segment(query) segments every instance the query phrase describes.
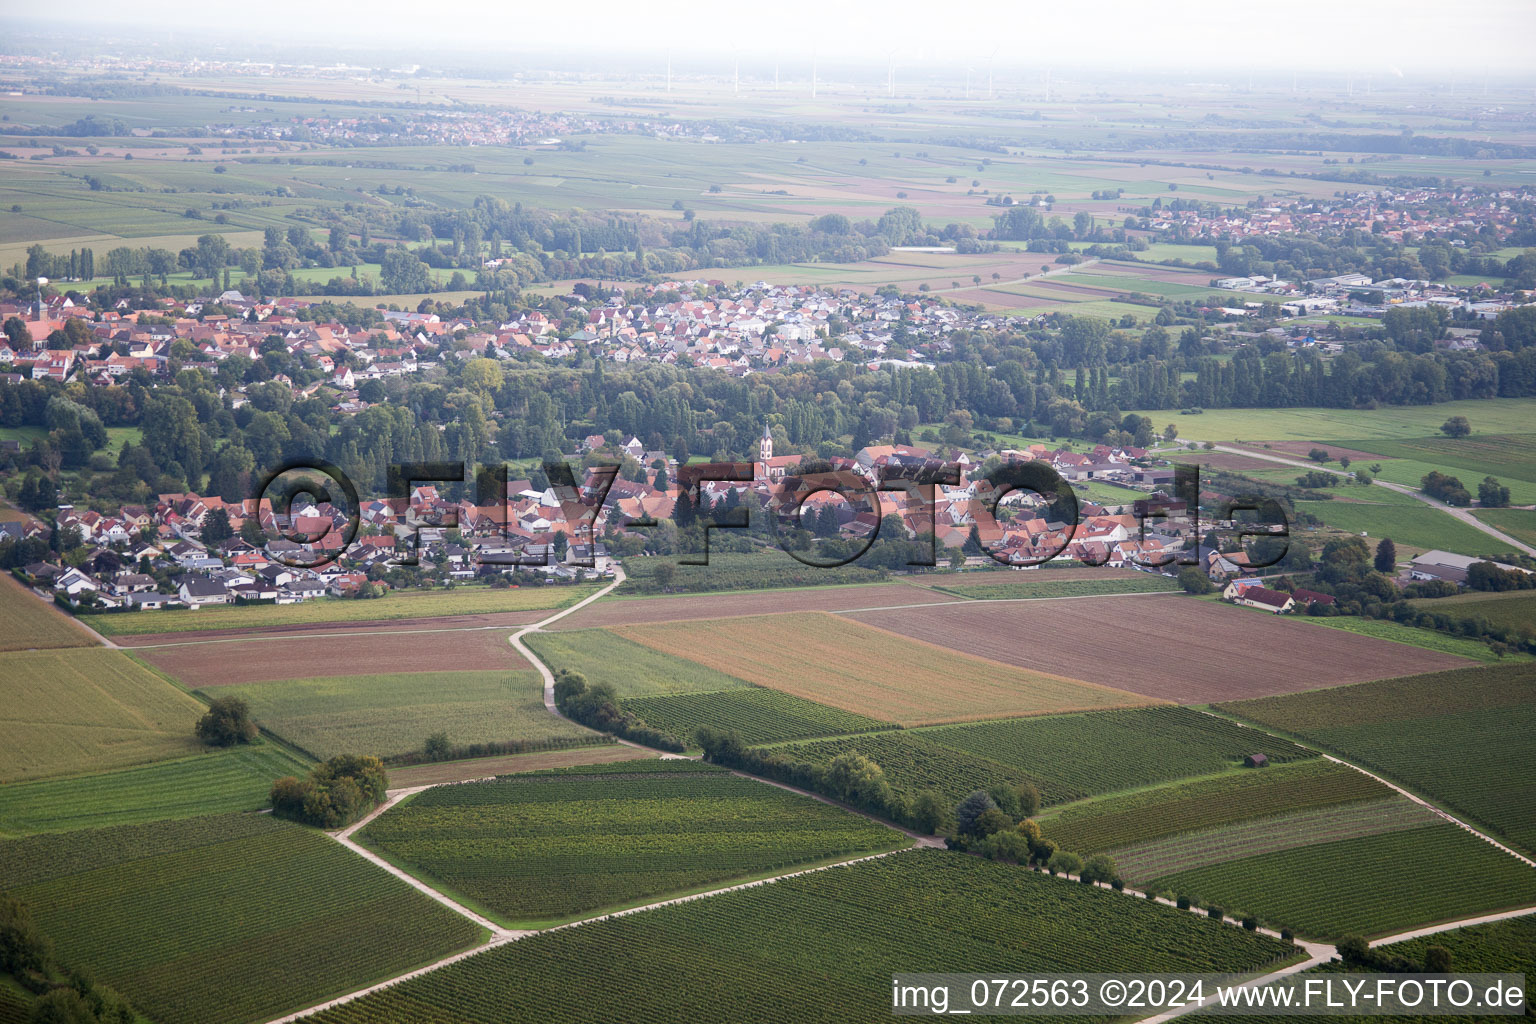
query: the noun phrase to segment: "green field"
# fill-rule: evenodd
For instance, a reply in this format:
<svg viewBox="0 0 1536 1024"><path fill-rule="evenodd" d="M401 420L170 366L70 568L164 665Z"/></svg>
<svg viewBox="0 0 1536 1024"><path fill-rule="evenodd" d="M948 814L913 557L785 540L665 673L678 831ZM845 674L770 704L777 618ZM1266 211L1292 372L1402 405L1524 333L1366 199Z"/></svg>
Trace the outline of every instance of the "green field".
<svg viewBox="0 0 1536 1024"><path fill-rule="evenodd" d="M1169 410L1144 411L1156 424L1175 423L1181 439L1205 441L1264 440L1336 441L1343 444L1346 439L1372 439L1419 438L1434 434L1450 416L1465 415L1476 433L1507 434L1526 432L1536 417L1536 398L1503 398L1459 401L1430 405L1385 407L1372 410L1313 408L1209 410L1199 415L1176 414Z"/></svg>
<svg viewBox="0 0 1536 1024"><path fill-rule="evenodd" d="M205 708L201 703L119 651L93 648L0 654L0 783L103 770L191 754L203 749L192 733Z"/></svg>
<svg viewBox="0 0 1536 1024"><path fill-rule="evenodd" d="M1161 877L1150 883L1152 888L1188 895L1232 913L1250 913L1273 925L1289 927L1305 936L1328 939L1350 934L1381 935L1412 927L1536 903L1536 870L1452 824L1440 824L1302 847L1233 860Z"/></svg>
<svg viewBox="0 0 1536 1024"><path fill-rule="evenodd" d="M392 975L480 941L483 930L316 831L259 815L229 815L0 841L0 887L26 904L64 963L84 966L160 1024L207 1022L212 1005L220 1022L260 1021Z"/></svg>
<svg viewBox="0 0 1536 1024"><path fill-rule="evenodd" d="M750 554L710 551L707 565L680 564L681 557L699 558L703 555L626 558L623 564L628 577L620 590L627 594L714 592L814 586L842 585L879 582L888 577L884 570L853 563L832 568L823 568L804 564L776 547ZM671 584L664 589L656 579L657 566L671 564L675 572Z"/></svg>
<svg viewBox="0 0 1536 1024"><path fill-rule="evenodd" d="M443 731L453 746L512 741L602 741L600 734L550 714L543 705L543 683L536 672L522 671L475 671L331 677L281 681L217 688L210 696L239 696L247 701L260 724L322 761L337 754L370 754L386 757L422 750L427 736Z"/></svg>
<svg viewBox="0 0 1536 1024"><path fill-rule="evenodd" d="M696 762L657 760L589 766L430 789L383 814L360 832L361 841L432 883L465 898L503 921L543 921L596 911L818 861L907 845L902 834L821 802Z"/></svg>
<svg viewBox="0 0 1536 1024"><path fill-rule="evenodd" d="M768 885L532 937L317 1015L315 1024L392 1024L399 1021L452 1020L459 1024L580 1024L597 1019L612 1024L728 1020L737 1024L870 1022L891 1015L891 973L904 970L987 972L1156 971L1254 971L1291 957L1293 946L1148 901L950 852L914 850L845 869L824 871ZM580 965L580 987L572 986L572 965Z"/></svg>
<svg viewBox="0 0 1536 1024"><path fill-rule="evenodd" d="M1439 612L1459 618L1484 618L1495 627L1536 635L1536 592L1522 591L1491 593L1474 591L1436 599L1421 599L1411 602L1420 611Z"/></svg>
<svg viewBox="0 0 1536 1024"><path fill-rule="evenodd" d="M1354 534L1364 534L1371 543L1383 537L1391 537L1399 547L1406 546L1424 550L1439 549L1474 556L1499 552L1500 541L1438 509L1425 505L1410 507L1393 504L1372 504L1332 501L1297 501L1294 506L1298 512L1306 512L1320 519L1326 526Z"/></svg>
<svg viewBox="0 0 1536 1024"><path fill-rule="evenodd" d="M1536 510L1524 509L1477 509L1472 512L1479 519L1506 534L1531 546L1536 547Z"/></svg>
<svg viewBox="0 0 1536 1024"><path fill-rule="evenodd" d="M1062 803L1093 795L1222 771L1240 763L1245 756L1260 750L1274 763L1311 758L1315 754L1285 741L1267 738L1201 713L1183 707L1161 706L1140 709L1002 721L921 731L923 740L1008 765L1026 773L1040 788L1046 804Z"/></svg>
<svg viewBox="0 0 1536 1024"><path fill-rule="evenodd" d="M1476 639L1448 635L1435 630L1406 625L1388 620L1367 619L1353 616L1337 616L1315 617L1308 616L1301 619L1307 623L1397 642L1425 649L1490 663L1513 659L1526 660L1528 655L1510 655L1502 660L1493 652L1488 644ZM1447 606L1446 611L1456 615L1461 613Z"/></svg>
<svg viewBox="0 0 1536 1024"><path fill-rule="evenodd" d="M1536 762L1536 664L1528 662L1412 676L1216 706L1224 712L1306 738L1386 775L1529 850L1536 849L1536 785L1532 785L1532 764Z"/></svg>
<svg viewBox="0 0 1536 1024"><path fill-rule="evenodd" d="M1340 441L1340 446L1374 453L1390 459L1400 459L1450 468L1452 472L1459 471L1464 475L1464 483L1472 483L1465 476L1493 475L1505 481L1518 480L1536 483L1536 433L1510 434L1480 434L1459 438L1436 436L1399 440ZM1479 426L1477 420L1468 416L1475 429Z"/></svg>
<svg viewBox="0 0 1536 1024"><path fill-rule="evenodd" d="M720 691L698 692L624 699L623 705L653 726L665 730L687 742L700 725L736 731L747 744L767 743L806 738L860 733L891 728L889 724L766 688L752 687Z"/></svg>
<svg viewBox="0 0 1536 1024"><path fill-rule="evenodd" d="M105 635L111 636L237 628L257 628L295 624L409 619L559 609L572 604L598 589L589 583L503 589L471 587L391 594L376 600L321 598L290 605L213 606L196 610L176 610L82 615L81 620Z"/></svg>
<svg viewBox="0 0 1536 1024"><path fill-rule="evenodd" d="M749 687L748 683L694 662L664 654L603 629L585 629L572 631L531 633L523 638L530 649L555 670L571 670L584 674L590 684L611 685L619 698Z"/></svg>
<svg viewBox="0 0 1536 1024"><path fill-rule="evenodd" d="M97 774L0 785L0 835L75 830L265 808L272 782L283 775L302 775L311 765L276 743L264 742Z"/></svg>
<svg viewBox="0 0 1536 1024"><path fill-rule="evenodd" d="M1305 808L1254 820L1238 822L1203 831L1167 836L1113 850L1117 867L1130 885L1144 885L1150 880L1187 871L1208 869L1218 864L1310 846L1422 828L1444 822L1435 811L1379 785L1376 798L1339 805Z"/></svg>
<svg viewBox="0 0 1536 1024"><path fill-rule="evenodd" d="M6 574L6 578L0 581L0 652L94 646L99 642L77 625L62 611L30 592L18 581Z"/></svg>
<svg viewBox="0 0 1536 1024"><path fill-rule="evenodd" d="M1424 476L1437 471L1453 476L1460 480L1474 497L1478 494L1478 484L1487 474L1465 468L1459 463L1448 461L1436 462L1393 458L1370 464L1382 466L1376 477L1381 480L1419 489ZM1496 474L1511 491L1511 504L1526 505L1536 503L1536 482L1516 478L1506 474Z"/></svg>
<svg viewBox="0 0 1536 1024"><path fill-rule="evenodd" d="M1317 759L1222 775L1073 804L1039 819L1044 833L1064 849L1086 854L1297 810L1378 798L1390 791L1362 773L1330 761Z"/></svg>
<svg viewBox="0 0 1536 1024"><path fill-rule="evenodd" d="M1080 597L1117 594L1163 592L1179 590L1176 580L1149 573L1138 573L1133 577L1110 576L1100 579L1073 579L1053 580L1047 572L1043 577L1037 574L1019 582L971 583L964 585L935 586L931 589L957 596L976 599L1019 599Z"/></svg>

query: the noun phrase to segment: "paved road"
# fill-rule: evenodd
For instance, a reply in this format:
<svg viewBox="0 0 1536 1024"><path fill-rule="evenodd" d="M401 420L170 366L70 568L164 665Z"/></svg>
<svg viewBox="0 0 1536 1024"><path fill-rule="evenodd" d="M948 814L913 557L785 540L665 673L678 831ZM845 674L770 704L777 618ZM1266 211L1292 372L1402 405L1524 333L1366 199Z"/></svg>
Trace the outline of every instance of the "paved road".
<svg viewBox="0 0 1536 1024"><path fill-rule="evenodd" d="M1411 487L1377 479L1373 484L1408 496L1448 514L1468 525L1508 545L1510 550L1516 550L1536 558L1536 549L1513 538L1479 519L1467 509L1450 506ZM1349 479L1355 478L1352 472L1321 466L1314 462L1304 461L1241 448L1217 444L1214 450L1258 459L1309 470L1319 470Z"/></svg>

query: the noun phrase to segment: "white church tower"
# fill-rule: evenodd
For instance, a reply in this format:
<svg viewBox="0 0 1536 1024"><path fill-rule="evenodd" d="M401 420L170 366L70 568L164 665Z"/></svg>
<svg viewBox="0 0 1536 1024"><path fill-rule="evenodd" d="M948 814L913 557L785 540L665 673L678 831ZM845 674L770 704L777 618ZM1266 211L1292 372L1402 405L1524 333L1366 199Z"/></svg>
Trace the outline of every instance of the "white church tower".
<svg viewBox="0 0 1536 1024"><path fill-rule="evenodd" d="M766 463L772 459L773 455L773 443L770 431L766 421L759 448L759 461Z"/></svg>

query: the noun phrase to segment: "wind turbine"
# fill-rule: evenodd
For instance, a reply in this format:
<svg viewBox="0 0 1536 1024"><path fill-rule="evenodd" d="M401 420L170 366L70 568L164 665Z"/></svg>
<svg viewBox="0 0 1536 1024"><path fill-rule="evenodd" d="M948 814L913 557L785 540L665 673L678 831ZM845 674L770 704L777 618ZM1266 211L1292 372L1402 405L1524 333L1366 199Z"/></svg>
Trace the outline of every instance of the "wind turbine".
<svg viewBox="0 0 1536 1024"><path fill-rule="evenodd" d="M811 98L815 101L817 94L817 55L813 52L811 83Z"/></svg>
<svg viewBox="0 0 1536 1024"><path fill-rule="evenodd" d="M669 95L672 90L672 55L668 50L666 62L666 91Z"/></svg>
<svg viewBox="0 0 1536 1024"><path fill-rule="evenodd" d="M966 69L965 86L965 91L964 95L967 102L970 98L971 78L972 68L968 65Z"/></svg>
<svg viewBox="0 0 1536 1024"><path fill-rule="evenodd" d="M895 94L895 57L896 51L889 51L888 58L888 97L894 98Z"/></svg>
<svg viewBox="0 0 1536 1024"><path fill-rule="evenodd" d="M988 99L991 100L995 97L993 86L994 61L998 46L995 45L988 58L987 91Z"/></svg>

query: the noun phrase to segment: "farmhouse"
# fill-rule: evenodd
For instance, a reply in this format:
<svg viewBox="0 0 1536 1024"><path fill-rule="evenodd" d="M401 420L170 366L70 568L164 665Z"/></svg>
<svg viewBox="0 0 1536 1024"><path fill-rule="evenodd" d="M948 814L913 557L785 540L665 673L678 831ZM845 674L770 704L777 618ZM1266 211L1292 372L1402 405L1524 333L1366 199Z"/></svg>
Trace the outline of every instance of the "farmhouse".
<svg viewBox="0 0 1536 1024"><path fill-rule="evenodd" d="M1291 595L1280 591L1271 590L1261 586L1254 586L1246 589L1235 599L1235 603L1279 614L1291 611L1295 603Z"/></svg>
<svg viewBox="0 0 1536 1024"><path fill-rule="evenodd" d="M1415 580L1443 580L1460 584L1466 584L1468 570L1474 564L1487 559L1466 556L1440 550L1431 550L1411 559L1410 577ZM1530 573L1526 569L1502 563L1494 562L1497 567L1503 570Z"/></svg>

